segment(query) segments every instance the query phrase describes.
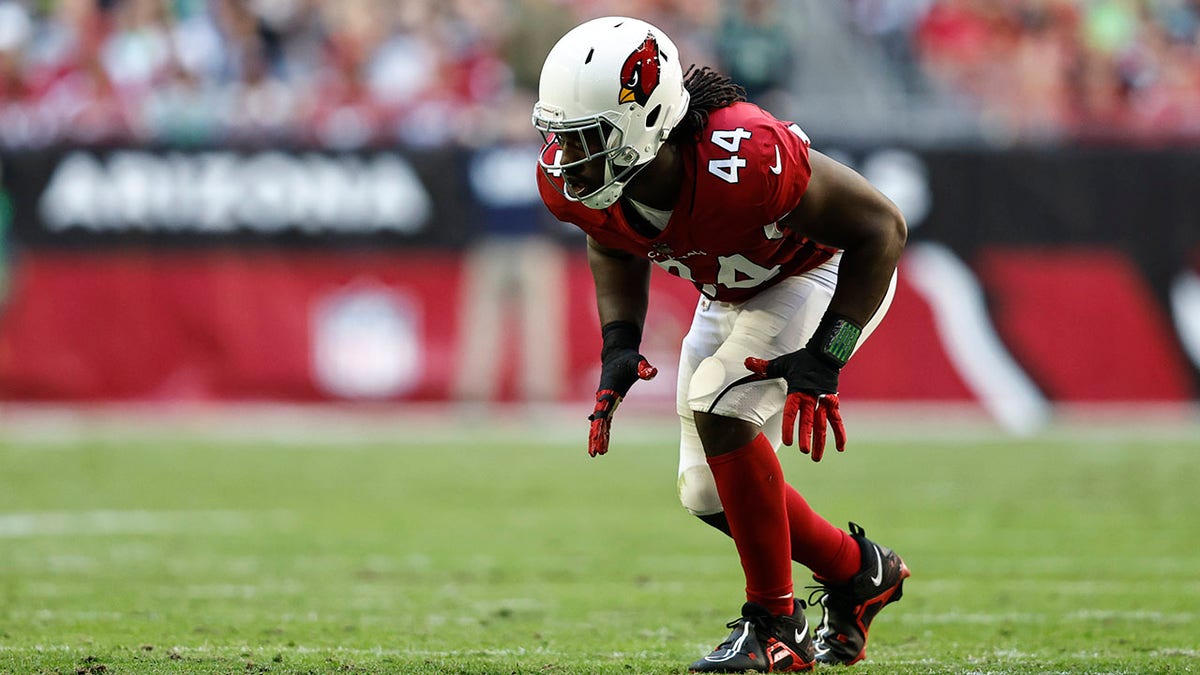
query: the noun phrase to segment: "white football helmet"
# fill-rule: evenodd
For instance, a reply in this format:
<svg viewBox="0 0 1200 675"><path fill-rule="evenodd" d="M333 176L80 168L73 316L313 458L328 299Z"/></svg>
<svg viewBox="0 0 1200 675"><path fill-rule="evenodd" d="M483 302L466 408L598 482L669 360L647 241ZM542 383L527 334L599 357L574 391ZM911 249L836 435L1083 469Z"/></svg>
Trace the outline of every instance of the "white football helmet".
<svg viewBox="0 0 1200 675"><path fill-rule="evenodd" d="M543 171L557 175L563 170L601 157L605 159L605 185L587 194L578 195L564 183L561 193L569 200L581 202L592 209L604 209L616 202L629 180L652 159L687 111L689 96L684 86L678 50L668 36L650 23L626 17L605 17L585 22L565 34L549 52L540 75L539 98L532 115L534 126L542 132L547 148L557 135L578 134L581 147L585 148L585 158L563 165L560 152L551 162L539 159ZM603 147L589 147L586 138L602 139Z"/></svg>

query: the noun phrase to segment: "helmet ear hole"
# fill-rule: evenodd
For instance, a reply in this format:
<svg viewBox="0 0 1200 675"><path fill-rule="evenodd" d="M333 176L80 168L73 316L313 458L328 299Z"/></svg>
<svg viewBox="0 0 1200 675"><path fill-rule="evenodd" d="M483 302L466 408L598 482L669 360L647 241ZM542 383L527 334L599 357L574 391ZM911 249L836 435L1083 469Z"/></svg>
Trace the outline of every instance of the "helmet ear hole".
<svg viewBox="0 0 1200 675"><path fill-rule="evenodd" d="M655 106L646 116L645 123L646 128L650 128L654 127L661 112L662 106L660 104Z"/></svg>

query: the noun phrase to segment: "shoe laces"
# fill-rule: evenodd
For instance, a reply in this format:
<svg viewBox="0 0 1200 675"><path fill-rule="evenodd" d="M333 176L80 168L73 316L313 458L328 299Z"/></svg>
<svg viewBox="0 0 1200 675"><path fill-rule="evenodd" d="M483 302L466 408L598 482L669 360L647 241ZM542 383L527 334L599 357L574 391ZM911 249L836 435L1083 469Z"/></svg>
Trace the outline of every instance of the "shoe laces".
<svg viewBox="0 0 1200 675"><path fill-rule="evenodd" d="M726 623L726 628L733 630L739 627L744 622L753 620L747 617L739 617ZM730 635L717 646L717 649L728 648L733 642L733 634Z"/></svg>
<svg viewBox="0 0 1200 675"><path fill-rule="evenodd" d="M757 616L741 616L726 623L726 627L730 629L734 629L744 622L750 622L760 626L764 619L770 620L766 615L759 615Z"/></svg>
<svg viewBox="0 0 1200 675"><path fill-rule="evenodd" d="M732 629L736 627L742 622L747 621L753 622L757 625L766 628L770 628L775 622L777 617L767 614L760 614L753 616L742 616L727 622L726 627ZM801 611L805 611L808 607L813 606L811 593L809 601L798 599ZM819 588L817 587L805 587L808 588ZM823 589L825 587L818 587Z"/></svg>
<svg viewBox="0 0 1200 675"><path fill-rule="evenodd" d="M810 592L807 601L807 606L817 606L825 597L829 595L831 591L831 587L827 585L812 585L803 587Z"/></svg>

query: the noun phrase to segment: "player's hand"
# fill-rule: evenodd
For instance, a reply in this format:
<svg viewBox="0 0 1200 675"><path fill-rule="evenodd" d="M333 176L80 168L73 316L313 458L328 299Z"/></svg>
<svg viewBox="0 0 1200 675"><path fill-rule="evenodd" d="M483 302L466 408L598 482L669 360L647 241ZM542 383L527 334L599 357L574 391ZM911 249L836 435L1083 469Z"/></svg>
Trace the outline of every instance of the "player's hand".
<svg viewBox="0 0 1200 675"><path fill-rule="evenodd" d="M634 383L639 380L649 380L657 375L657 370L635 349L619 349L605 354L602 360L601 374L594 411L588 418L591 422L588 446L589 455L593 457L607 453L609 441L612 417L617 407Z"/></svg>
<svg viewBox="0 0 1200 675"><path fill-rule="evenodd" d="M787 397L783 414L782 440L785 445L792 445L795 426L799 419L799 449L806 454L810 454L814 462L822 460L824 452L827 422L833 429L836 449L840 452L845 450L846 433L840 412L837 392L839 369L806 348L769 360L751 357L745 360L746 369L766 378L783 378L787 383Z"/></svg>

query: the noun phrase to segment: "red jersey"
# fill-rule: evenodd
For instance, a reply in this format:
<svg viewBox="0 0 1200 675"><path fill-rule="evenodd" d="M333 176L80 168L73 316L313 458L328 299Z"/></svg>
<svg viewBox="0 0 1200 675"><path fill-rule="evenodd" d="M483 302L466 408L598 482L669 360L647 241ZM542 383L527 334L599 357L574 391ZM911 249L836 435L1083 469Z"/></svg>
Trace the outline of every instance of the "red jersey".
<svg viewBox="0 0 1200 675"><path fill-rule="evenodd" d="M742 301L785 278L805 272L827 261L837 250L813 242L778 226L777 222L797 206L808 185L811 174L808 152L809 140L798 125L780 121L754 104L740 103L710 112L708 123L696 142L679 146L685 175L681 192L665 229L650 238L630 225L620 200L605 210L596 210L566 199L550 181L561 182L561 177L551 178L539 170L538 186L544 203L559 220L575 224L603 246L646 257L673 274L692 282L706 297L722 301ZM559 149L553 142L545 149L543 159L551 163Z"/></svg>

